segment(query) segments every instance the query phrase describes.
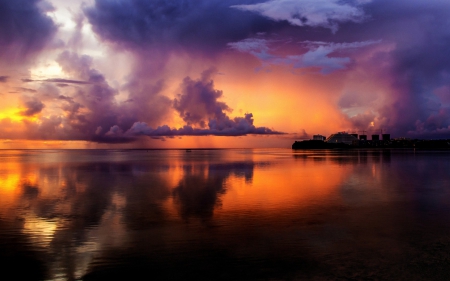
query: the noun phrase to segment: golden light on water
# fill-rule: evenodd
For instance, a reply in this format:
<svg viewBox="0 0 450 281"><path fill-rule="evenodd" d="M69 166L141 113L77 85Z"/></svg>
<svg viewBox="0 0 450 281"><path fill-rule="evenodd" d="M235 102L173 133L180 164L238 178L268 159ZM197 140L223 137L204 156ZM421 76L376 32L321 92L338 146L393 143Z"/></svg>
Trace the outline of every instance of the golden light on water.
<svg viewBox="0 0 450 281"><path fill-rule="evenodd" d="M222 199L224 209L239 209L251 207L261 211L282 210L293 205L305 207L312 205L314 201L321 200L332 195L336 191L336 187L343 182L351 171L350 167L339 167L332 165L311 165L312 163L308 161L309 165L288 165L281 167L255 169L251 181L248 182L241 178L230 177L228 182L230 185Z"/></svg>
<svg viewBox="0 0 450 281"><path fill-rule="evenodd" d="M23 193L23 186L36 186L39 178L35 172L26 172L23 170L23 166L18 163L19 162L5 160L2 164L0 168L0 209L6 209L10 208L16 204L20 197Z"/></svg>
<svg viewBox="0 0 450 281"><path fill-rule="evenodd" d="M29 214L24 217L23 233L28 234L34 243L42 247L48 247L53 239L54 238L54 234L59 224L55 221L52 221L39 217L34 214Z"/></svg>
<svg viewBox="0 0 450 281"><path fill-rule="evenodd" d="M20 194L21 190L19 189L19 185L21 178L19 174L3 173L3 171L0 175L0 210L6 208L7 208L13 204Z"/></svg>

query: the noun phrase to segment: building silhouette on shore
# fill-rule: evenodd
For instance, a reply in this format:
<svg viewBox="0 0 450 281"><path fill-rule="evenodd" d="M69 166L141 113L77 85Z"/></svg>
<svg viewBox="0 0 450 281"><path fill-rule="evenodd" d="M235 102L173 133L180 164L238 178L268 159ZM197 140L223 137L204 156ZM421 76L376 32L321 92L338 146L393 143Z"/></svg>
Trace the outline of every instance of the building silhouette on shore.
<svg viewBox="0 0 450 281"><path fill-rule="evenodd" d="M322 135L314 135L312 140L295 141L292 146L293 149L341 149L364 148L402 148L425 149L450 149L450 140L429 140L411 139L403 138L391 139L391 135L386 133L382 134L372 134L369 141L366 134L359 135L354 133L338 132L326 138Z"/></svg>

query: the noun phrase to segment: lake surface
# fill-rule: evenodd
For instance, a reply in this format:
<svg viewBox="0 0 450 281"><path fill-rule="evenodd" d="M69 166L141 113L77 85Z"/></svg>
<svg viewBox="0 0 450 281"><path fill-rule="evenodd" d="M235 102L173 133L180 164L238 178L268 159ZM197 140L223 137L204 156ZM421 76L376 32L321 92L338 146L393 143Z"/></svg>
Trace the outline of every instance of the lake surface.
<svg viewBox="0 0 450 281"><path fill-rule="evenodd" d="M428 152L408 150L366 151L293 151L289 149L257 150L88 150L0 150L0 267L2 276L15 276L15 280L305 280L450 280L450 152Z"/></svg>

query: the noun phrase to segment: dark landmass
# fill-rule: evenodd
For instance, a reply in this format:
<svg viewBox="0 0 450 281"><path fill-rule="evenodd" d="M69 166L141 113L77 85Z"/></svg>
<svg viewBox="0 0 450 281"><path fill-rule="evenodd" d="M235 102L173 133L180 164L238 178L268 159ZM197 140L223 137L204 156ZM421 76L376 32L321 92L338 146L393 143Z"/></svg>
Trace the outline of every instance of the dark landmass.
<svg viewBox="0 0 450 281"><path fill-rule="evenodd" d="M346 149L351 147L350 145L343 143L329 143L324 141L318 140L306 140L302 141L295 141L293 145L292 144L292 149Z"/></svg>
<svg viewBox="0 0 450 281"><path fill-rule="evenodd" d="M355 141L351 144L339 143L330 143L323 141L319 140L315 140L295 141L292 146L292 149L347 149L370 148L382 149L397 148L419 149L428 150L446 150L450 149L450 139L442 140L430 140L408 139L394 139L390 140L359 140Z"/></svg>

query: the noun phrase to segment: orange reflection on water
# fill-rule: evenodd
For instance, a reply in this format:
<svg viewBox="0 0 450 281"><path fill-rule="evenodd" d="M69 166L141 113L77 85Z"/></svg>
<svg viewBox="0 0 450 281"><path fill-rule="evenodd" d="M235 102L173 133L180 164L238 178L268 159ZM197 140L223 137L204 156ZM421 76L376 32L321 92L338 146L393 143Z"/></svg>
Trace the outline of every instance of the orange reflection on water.
<svg viewBox="0 0 450 281"><path fill-rule="evenodd" d="M32 173L23 173L20 163L13 161L4 161L0 167L0 210L4 211L6 209L10 208L16 201L22 193L22 186L26 184L34 184L37 180L36 176Z"/></svg>
<svg viewBox="0 0 450 281"><path fill-rule="evenodd" d="M16 173L17 174L13 174L6 172L2 169L0 173L0 210L2 210L6 208L12 204L20 194L20 191L18 187L19 185L20 179L20 175Z"/></svg>
<svg viewBox="0 0 450 281"><path fill-rule="evenodd" d="M234 176L227 181L228 186L227 192L222 199L224 210L240 210L250 208L255 211L281 211L287 208L303 208L314 204L319 201L323 202L326 198L336 195L336 190L347 178L352 171L353 167L349 165L345 166L336 165L328 161L314 163L313 159L297 162L298 163L286 162L274 163L267 167L255 168L251 182L246 182Z"/></svg>

